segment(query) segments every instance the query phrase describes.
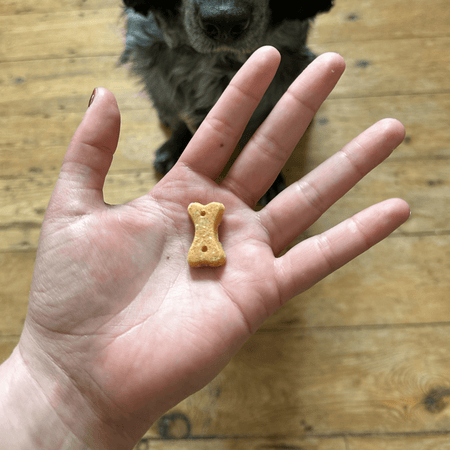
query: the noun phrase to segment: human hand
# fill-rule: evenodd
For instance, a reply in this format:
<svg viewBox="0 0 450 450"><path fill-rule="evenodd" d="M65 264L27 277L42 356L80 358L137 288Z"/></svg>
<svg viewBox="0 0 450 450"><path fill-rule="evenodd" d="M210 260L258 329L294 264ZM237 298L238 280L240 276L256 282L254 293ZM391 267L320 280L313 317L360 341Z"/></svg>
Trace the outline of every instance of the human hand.
<svg viewBox="0 0 450 450"><path fill-rule="evenodd" d="M404 138L404 127L393 118L378 122L305 177L289 187L259 212L252 210L257 201L271 185L319 107L344 71L343 59L335 54L325 54L316 59L300 76L246 146L221 184L215 183L279 64L279 54L272 48L262 48L249 59L198 130L176 165L148 194L124 205L105 205L101 191L119 138L120 115L113 95L105 89L98 89L94 100L70 144L43 223L26 321L18 354L65 426L86 445L98 449L130 449L157 417L214 378L249 337L279 307L391 233L409 217L409 205L396 198L377 204L318 236L302 241L280 258L276 256L369 171L385 159ZM218 233L228 259L223 267L191 269L185 260L195 231L186 208L192 201L224 203L226 210Z"/></svg>

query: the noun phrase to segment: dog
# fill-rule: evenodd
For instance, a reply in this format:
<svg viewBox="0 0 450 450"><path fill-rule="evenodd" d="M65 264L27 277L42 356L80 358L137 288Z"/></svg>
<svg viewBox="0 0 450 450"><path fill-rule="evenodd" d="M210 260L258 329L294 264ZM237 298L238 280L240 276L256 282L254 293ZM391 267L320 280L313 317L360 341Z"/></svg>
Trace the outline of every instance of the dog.
<svg viewBox="0 0 450 450"><path fill-rule="evenodd" d="M161 121L171 130L171 137L157 150L154 164L155 170L164 175L168 172L178 159L194 133L241 66L256 49L264 45L271 45L281 53L281 63L274 79L249 122L240 142L241 149L266 117L293 81L315 57L306 44L308 32L312 21L317 14L329 11L335 0L124 0L127 23L125 48L120 60L121 64L130 63L132 72L140 77ZM281 173L259 203L264 206L286 186Z"/></svg>

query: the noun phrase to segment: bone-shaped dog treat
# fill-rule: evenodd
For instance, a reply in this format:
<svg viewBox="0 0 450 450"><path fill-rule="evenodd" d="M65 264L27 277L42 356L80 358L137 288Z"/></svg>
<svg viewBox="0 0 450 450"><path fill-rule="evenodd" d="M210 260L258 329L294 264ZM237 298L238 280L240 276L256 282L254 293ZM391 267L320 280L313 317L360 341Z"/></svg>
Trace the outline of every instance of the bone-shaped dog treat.
<svg viewBox="0 0 450 450"><path fill-rule="evenodd" d="M222 203L214 202L207 205L203 205L199 203L191 203L188 207L189 214L195 226L195 235L187 257L187 261L191 267L196 267L204 265L215 266L220 266L225 264L226 256L221 244L218 239L218 228L222 218L225 208Z"/></svg>

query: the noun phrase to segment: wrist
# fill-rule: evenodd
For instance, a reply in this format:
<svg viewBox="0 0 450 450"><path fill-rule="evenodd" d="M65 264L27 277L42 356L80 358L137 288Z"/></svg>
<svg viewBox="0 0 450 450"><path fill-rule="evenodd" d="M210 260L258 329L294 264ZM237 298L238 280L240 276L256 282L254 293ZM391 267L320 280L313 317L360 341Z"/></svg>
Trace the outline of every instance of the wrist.
<svg viewBox="0 0 450 450"><path fill-rule="evenodd" d="M44 394L29 372L20 354L19 347L16 347L10 358L3 363L0 367L0 448L29 449L45 449L52 450L68 448L75 450L84 450L88 449L61 421L56 411L52 408Z"/></svg>
<svg viewBox="0 0 450 450"><path fill-rule="evenodd" d="M102 421L65 374L59 368L49 366L44 357L36 352L32 353L32 360L28 361L23 355L22 341L14 350L11 356L0 367L0 448L47 450L110 450L132 448L133 443L115 430L107 421Z"/></svg>

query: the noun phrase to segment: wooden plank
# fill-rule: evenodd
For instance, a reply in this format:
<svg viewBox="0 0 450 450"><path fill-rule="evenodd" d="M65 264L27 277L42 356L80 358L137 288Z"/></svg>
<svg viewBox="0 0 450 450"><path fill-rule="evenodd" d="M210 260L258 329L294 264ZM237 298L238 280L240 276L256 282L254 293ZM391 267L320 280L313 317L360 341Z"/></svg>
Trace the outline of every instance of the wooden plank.
<svg viewBox="0 0 450 450"><path fill-rule="evenodd" d="M294 329L304 324L291 322L297 312L290 310L289 330L280 320L270 323L257 333L226 369L208 386L178 407L193 423L193 434L201 436L230 434L230 428L221 428L221 424L234 423L233 435L263 435L272 434L296 436L304 432L323 434L365 432L373 423L378 432L404 432L446 429L450 424L450 415L446 407L441 411L429 411L423 403L426 394L440 388L443 398L447 386L448 362L446 351L450 330L448 325L438 324L393 327L385 326L376 327ZM381 273L375 268L372 278L382 286L390 279L378 298L375 291L373 304L366 300L360 302L360 310L352 316L379 318L379 323L386 323L389 312L400 317L425 316L431 310L443 320L448 320L448 310L443 292L448 292L448 286L442 285L442 280L431 279L413 303L403 297L403 305L390 299L382 300L383 292L392 289L396 280ZM0 302L5 311L0 328L15 335L21 328L26 309L27 283L22 283L24 276L30 277L34 254L2 254L2 295ZM340 296L346 291L342 286L329 289L340 297L330 298L328 304L313 293L316 305L303 304L304 316L311 321L305 325L314 326L313 319L325 315L322 322L316 321L315 326L343 325L332 321L334 311L336 316L347 317L352 309ZM414 254L424 254L423 264L428 275L450 258L437 257L434 266L429 263L432 256L423 253L430 244L429 238L426 246L416 248ZM440 285L443 301L439 307L434 297ZM3 355L11 351L18 339L7 342ZM232 421L236 410L240 411L243 424ZM421 287L419 279L406 296ZM407 254L405 272L413 259ZM401 252L389 249L394 257ZM358 307L358 299L356 294L353 307ZM151 436L156 436L158 432L154 426ZM397 269L395 257L392 266ZM432 394L427 403L432 404ZM361 292L368 292L362 285Z"/></svg>
<svg viewBox="0 0 450 450"><path fill-rule="evenodd" d="M384 117L395 117L402 121L407 130L407 139L391 156L389 160L450 158L450 128L447 124L450 113L450 94L398 96L380 98L332 99L327 100L318 113L300 144L288 162L284 172L291 184L305 173L333 154L367 127ZM0 117L0 154L3 162L0 168L0 177L9 177L24 176L37 172L58 172L70 138L82 119L83 111L73 112L63 110L57 113L26 115L15 115ZM154 151L164 142L167 136L161 128L155 110L151 108L150 103L142 100L142 109L129 109L130 105L119 105L122 109L122 123L120 144L111 170L151 169Z"/></svg>
<svg viewBox="0 0 450 450"><path fill-rule="evenodd" d="M363 1L347 0L337 0L334 7L329 13L320 15L316 21L310 36L310 42L340 42L347 41L360 42L370 40L393 40L403 38L424 38L449 35L450 11L447 0L436 0L431 3L426 0L367 0Z"/></svg>
<svg viewBox="0 0 450 450"><path fill-rule="evenodd" d="M316 437L372 434L411 433L432 433L447 432L450 428L450 409L448 399L450 388L448 376L450 365L447 353L450 331L449 325L432 324L423 326L324 329L263 331L257 332L214 381L197 393L180 403L172 412L183 413L191 425L191 433L193 437L255 436ZM159 437L158 422L145 435L149 437Z"/></svg>
<svg viewBox="0 0 450 450"><path fill-rule="evenodd" d="M307 327L335 327L392 324L414 324L450 321L450 306L448 301L450 264L450 238L446 236L426 236L424 237L403 237L391 238L379 244L370 251L330 276L306 292L294 298L265 323L264 329L273 329ZM3 313L0 318L0 335L20 334L25 317L32 274L34 266L35 251L28 252L8 252L0 253L1 274L0 279L0 303L3 309Z"/></svg>
<svg viewBox="0 0 450 450"><path fill-rule="evenodd" d="M419 163L415 161L387 160L380 166L370 173L318 220L308 231L306 235L317 234L322 232L371 205L389 198L401 197L408 202L413 214L397 233L411 234L430 233L447 233L449 229L449 223L450 193L448 181L450 174L450 167L447 163L440 164L432 160L426 160Z"/></svg>
<svg viewBox="0 0 450 450"><path fill-rule="evenodd" d="M9 61L34 60L69 57L119 55L122 50L124 31L120 8L112 8L110 9L98 9L78 11L57 11L53 13L0 16L0 29L7 38L0 40L0 62Z"/></svg>
<svg viewBox="0 0 450 450"><path fill-rule="evenodd" d="M291 300L266 323L265 328L358 326L380 324L425 323L450 321L450 306L448 301L450 264L450 238L446 236L423 236L421 237L400 237L388 239L306 292ZM34 263L35 253L31 251L14 253L10 252L0 253L2 272L0 280L1 303L9 311L0 322L0 334L19 334L25 317L28 294ZM30 229L26 237L26 230L16 244L17 248L30 248ZM2 231L3 237L10 237L10 243L2 243L5 248L14 244L12 232ZM37 242L39 229L34 230Z"/></svg>
<svg viewBox="0 0 450 450"><path fill-rule="evenodd" d="M74 2L73 0L41 0L37 2L33 0L3 0L0 4L0 16L3 15L7 16L33 14L40 13L52 13L56 11L68 11L77 10L81 11L86 10L97 10L106 8L121 7L122 3L121 0L83 0Z"/></svg>
<svg viewBox="0 0 450 450"><path fill-rule="evenodd" d="M269 428L272 433L298 435L299 424L304 419L308 429L312 426L304 417L311 417L311 409L316 410L322 420L319 412L331 406L330 416L351 414L346 409L356 405L360 415L375 414L379 421L391 422L393 415L399 423L413 421L412 426L430 414L440 416L439 423L444 421L447 427L449 418L446 407L443 411L430 413L420 402L425 393L446 385L448 367L445 351L449 336L448 326L433 325L426 326L390 328L384 327L369 329L318 329L307 331L289 331L279 327L271 331L266 327L253 338L237 357L238 365L233 368L234 362L210 385L177 409L182 411L203 429L210 420L210 406L219 411L225 408L230 416L238 408L245 420L263 421L266 427L272 415L280 416L281 423L289 417L291 427L297 427L296 431L280 430L278 424L274 424L275 428ZM32 255L24 253L21 264L13 262L19 255L3 255L1 272L6 282L11 286L23 279L24 273L31 273ZM5 358L17 343L15 339L0 340L1 355ZM14 292L10 301L3 296L0 300L1 305L16 307L18 297ZM226 394L225 403L232 402L228 408L214 403L219 391ZM239 427L233 434L245 433L263 433L263 429L253 430L251 422L244 431ZM423 304L418 306L425 312L432 307L433 290ZM203 434L196 430L195 435L226 434L231 430L212 430L208 428ZM293 407L296 401L307 410L303 416ZM325 312L329 306L322 303L316 306L316 313ZM373 306L375 314L383 314L383 304ZM429 267L429 274L443 261L438 257L434 267ZM314 398L302 400L311 390L316 393ZM0 327L3 331L11 320L6 314L7 319ZM259 398L263 405L252 405L252 401ZM282 392L289 385L290 394L286 397ZM405 317L409 317L410 311L399 311ZM225 418L218 417L216 421L229 423ZM294 394L297 388L301 389L300 398ZM318 376L319 386L311 385ZM259 412L256 416L250 411L253 407ZM355 368L361 359L363 363L360 369ZM388 278L381 275L379 282L383 282ZM445 320L445 313L441 310L441 319ZM416 254L422 254L422 249L416 249ZM341 287L333 292L345 292ZM15 320L19 329L22 321ZM155 427L150 435L156 436ZM341 406L335 405L340 401L345 403ZM447 287L443 285L442 290L448 292ZM22 311L23 317L26 309L24 304ZM429 262L425 256L424 266ZM316 433L329 432L322 429ZM362 394L360 388L368 391ZM2 283L2 293L6 284ZM9 329L14 334L18 331ZM405 259L411 261L407 254Z"/></svg>
<svg viewBox="0 0 450 450"><path fill-rule="evenodd" d="M450 166L446 164L438 164L434 161L422 161L420 165L413 161L388 161L376 169L340 200L313 225L303 237L322 232L359 211L375 203L391 197L400 197L409 202L413 212L412 217L401 227L401 233L407 234L428 233L448 233L450 220ZM57 173L35 173L26 177L0 179L0 251L37 248L37 234L27 239L29 247L16 246L24 239L12 239L8 233L12 231L39 227L41 222L57 177ZM156 173L151 169L134 171L112 172L107 176L104 191L106 203L121 204L143 195L151 189L157 181Z"/></svg>
<svg viewBox="0 0 450 450"><path fill-rule="evenodd" d="M4 253L0 253L0 338L3 336L17 337L21 334L27 311L29 293L34 266L35 252L26 252L22 253L18 252ZM5 353L1 349L2 341L0 340L0 362ZM6 349L10 348L10 344L6 344Z"/></svg>
<svg viewBox="0 0 450 450"><path fill-rule="evenodd" d="M287 439L266 437L264 438L242 438L228 439L224 438L204 439L181 439L161 440L144 438L135 446L135 450L217 450L319 450L347 450L345 444L344 438L285 438Z"/></svg>
<svg viewBox="0 0 450 450"><path fill-rule="evenodd" d="M0 61L7 61L74 56L86 56L115 54L122 48L118 44L122 35L123 23L121 19L121 2L112 0L101 4L92 1L82 6L65 3L52 9L54 1L50 0L41 4L22 2L18 8L27 14L7 14L7 11L18 9L4 5L0 7L0 30L10 38L0 41ZM379 1L375 9L372 2L361 2L355 6L354 0L340 0L330 13L318 17L309 41L313 44L340 42L361 42L371 40L447 36L450 13L444 0L437 0L431 5L424 0L409 1L405 0L390 1L386 0ZM425 9L427 14L422 14Z"/></svg>
<svg viewBox="0 0 450 450"><path fill-rule="evenodd" d="M347 445L347 450L406 450L443 450L448 448L450 440L450 433L447 432L442 435L425 435L415 434L411 436L382 436L360 437L349 437L346 439Z"/></svg>
<svg viewBox="0 0 450 450"><path fill-rule="evenodd" d="M7 336L5 337L0 335L0 364L4 361L9 357L16 346L18 344L19 338L18 336Z"/></svg>
<svg viewBox="0 0 450 450"><path fill-rule="evenodd" d="M449 361L446 352L450 335L448 323L413 326L297 329L262 330L257 332L216 379L199 392L180 403L174 410L182 413L189 419L194 437L229 436L256 436L317 437L364 433L401 433L436 432L448 430L450 425L450 409L447 402ZM146 435L150 437L159 437L158 423ZM17 341L8 339L9 352ZM239 410L239 421L234 420Z"/></svg>
<svg viewBox="0 0 450 450"><path fill-rule="evenodd" d="M113 91L118 97L121 104L134 109L148 106L144 98L130 95L139 91L137 80L129 77L126 67L117 68L117 57L113 56L90 58L80 57L69 59L55 59L31 61L9 62L0 64L0 70L2 83L0 103L0 116L21 115L52 115L64 111L84 111L90 94L94 87L103 85ZM446 50L450 44L450 38L416 40L397 40L395 47L388 41L350 42L316 46L316 50L320 53L330 50L341 52L347 62L347 70L329 98L349 98L390 96L419 94L428 95L450 92L450 56ZM439 67L439 70L430 70L430 67Z"/></svg>
<svg viewBox="0 0 450 450"><path fill-rule="evenodd" d="M450 290L450 236L423 236L421 237L399 237L387 239L302 294L292 299L265 323L265 328L367 326L387 324L450 322L450 307L447 294Z"/></svg>
<svg viewBox="0 0 450 450"><path fill-rule="evenodd" d="M307 152L306 160L308 169L323 161L341 148L365 129L379 120L388 117L396 118L404 124L406 131L406 138L404 143L390 155L390 160L397 159L401 160L410 159L421 160L429 158L450 158L450 128L447 121L450 116L450 95L445 93L425 95L404 95L380 97L340 98L328 98L318 112L307 132L301 150ZM295 167L299 165L296 161L302 161L302 155L298 152L292 156L290 163Z"/></svg>
<svg viewBox="0 0 450 450"><path fill-rule="evenodd" d="M43 117L56 116L62 113L71 112L84 113L93 89L98 86L103 86L113 91L117 98L121 109L146 109L150 106L147 99L140 91L140 87L137 80L129 75L127 68L123 67L117 67L117 58L113 56L94 58L77 58L28 61L0 64L1 87L0 108L0 117L42 115Z"/></svg>
<svg viewBox="0 0 450 450"><path fill-rule="evenodd" d="M0 180L0 251L7 251L12 250L19 251L36 249L38 241L40 228L46 208L57 178L57 174L50 175L37 173L32 176L21 178ZM124 203L147 193L156 182L154 171L141 171L143 172L122 173L108 175L105 185L105 199L108 204Z"/></svg>
<svg viewBox="0 0 450 450"><path fill-rule="evenodd" d="M450 91L450 55L446 50L450 43L450 37L437 37L439 38L415 39L397 39L394 46L391 40L359 42L341 42L311 45L312 50L319 54L324 52L331 51L340 53L346 61L347 69L331 96L342 97L362 97L423 93L431 94Z"/></svg>
<svg viewBox="0 0 450 450"><path fill-rule="evenodd" d="M257 439L252 438L244 439L211 439L191 440L185 439L168 441L144 438L134 449L139 450L209 450L213 448L219 450L312 450L381 450L442 450L447 448L450 439L448 434L427 436L415 434L411 436L394 436L384 435L373 437L352 437L334 438L278 439L263 438Z"/></svg>
<svg viewBox="0 0 450 450"><path fill-rule="evenodd" d="M400 433L446 430L450 425L450 414L446 403L449 364L446 352L450 329L448 325L431 324L414 326L316 329L305 330L265 327L252 338L230 364L212 383L177 407L191 422L194 436L230 435L229 423L233 423L232 435L265 435L269 434L295 436L300 434L325 435L366 432L368 428L379 432ZM17 338L0 340L1 355L5 358L16 344ZM5 278L24 277L17 264L14 277L6 274ZM159 432L155 424L148 436L156 437ZM232 421L236 410L240 411L240 421ZM4 255L4 262L10 261L10 255ZM23 263L29 266L31 258ZM423 310L430 304L426 301ZM7 304L2 297L1 304Z"/></svg>
<svg viewBox="0 0 450 450"><path fill-rule="evenodd" d="M36 173L50 173L58 175L63 158L71 138L82 119L83 113L79 112L73 113L64 111L58 114L45 116L40 115L0 117L0 155L2 162L0 169L0 177L7 178L29 176ZM168 138L161 127L155 111L148 104L146 109L138 110L124 110L121 114L122 118L121 137L118 151L116 153L110 173L118 170L127 171L134 169L139 170L147 170L152 169L154 151Z"/></svg>

